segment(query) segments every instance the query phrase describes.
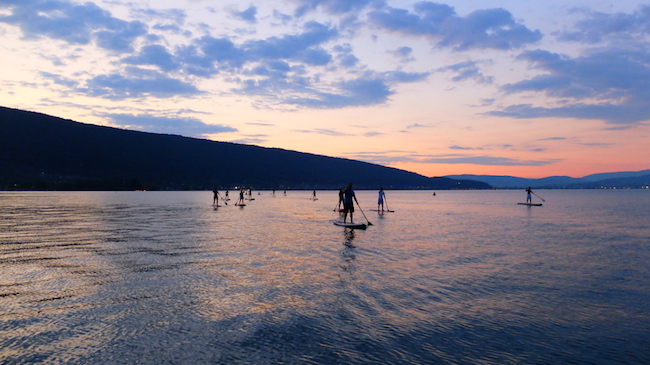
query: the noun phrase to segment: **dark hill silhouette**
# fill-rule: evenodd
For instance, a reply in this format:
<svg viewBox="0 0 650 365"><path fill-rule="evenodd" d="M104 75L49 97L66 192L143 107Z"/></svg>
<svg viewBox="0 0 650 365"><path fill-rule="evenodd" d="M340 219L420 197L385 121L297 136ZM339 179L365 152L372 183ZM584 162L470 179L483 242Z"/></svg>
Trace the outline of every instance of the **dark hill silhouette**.
<svg viewBox="0 0 650 365"><path fill-rule="evenodd" d="M411 172L364 162L285 150L169 135L140 132L80 123L38 113L0 107L0 190L133 190L138 189L197 190L243 186L259 189L337 189L352 181L358 189L426 189L484 189L490 187L486 183L464 180L459 185L457 180L445 178L429 178Z"/></svg>

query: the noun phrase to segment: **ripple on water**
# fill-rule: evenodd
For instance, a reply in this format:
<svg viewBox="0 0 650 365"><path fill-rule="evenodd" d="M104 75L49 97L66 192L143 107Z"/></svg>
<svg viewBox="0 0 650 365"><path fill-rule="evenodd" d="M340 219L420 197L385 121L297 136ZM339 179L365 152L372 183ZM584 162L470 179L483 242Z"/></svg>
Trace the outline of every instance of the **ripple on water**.
<svg viewBox="0 0 650 365"><path fill-rule="evenodd" d="M514 364L579 363L648 363L648 310L648 229L640 216L615 208L606 216L607 200L601 198L599 210L580 208L580 193L548 192L544 210L519 209L514 203L519 195L509 192L446 192L432 201L415 192L389 192L390 206L397 212L383 215L365 213L373 225L364 231L347 230L331 225L336 192L322 192L315 203L303 196L260 197L243 208L225 206L216 210L210 208L211 192L159 192L150 193L0 193L0 362L101 363L456 363ZM375 199L374 191L357 194L363 205ZM550 202L561 201L572 208L560 208Z"/></svg>

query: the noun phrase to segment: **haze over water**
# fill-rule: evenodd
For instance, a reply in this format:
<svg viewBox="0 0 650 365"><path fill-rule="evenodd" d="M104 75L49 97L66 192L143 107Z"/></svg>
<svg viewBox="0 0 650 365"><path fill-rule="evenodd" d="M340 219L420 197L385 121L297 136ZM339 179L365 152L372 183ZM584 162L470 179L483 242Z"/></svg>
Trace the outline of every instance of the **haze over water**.
<svg viewBox="0 0 650 365"><path fill-rule="evenodd" d="M178 364L182 363L397 364L538 364L561 363L598 364L650 364L650 247L650 192L646 190L535 190L546 201L542 207L518 206L526 198L523 191L437 191L387 191L388 208L396 212L377 214L376 191L357 191L362 210L355 213L355 222L372 222L367 230L347 230L334 225L337 191L317 191L318 200L310 201L311 191L261 192L245 207L233 207L234 200L214 211L211 192L0 192L0 363L113 363Z"/></svg>

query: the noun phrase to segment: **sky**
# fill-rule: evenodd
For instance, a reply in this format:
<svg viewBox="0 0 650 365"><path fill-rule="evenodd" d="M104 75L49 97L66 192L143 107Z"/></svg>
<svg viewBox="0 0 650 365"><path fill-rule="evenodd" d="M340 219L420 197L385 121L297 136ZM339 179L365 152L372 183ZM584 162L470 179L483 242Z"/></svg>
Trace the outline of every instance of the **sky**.
<svg viewBox="0 0 650 365"><path fill-rule="evenodd" d="M535 178L550 176L582 177L593 173L650 170L650 3L641 1L557 0L531 1L509 0L460 1L346 0L219 1L215 0L0 0L0 106L35 111L81 122L126 129L264 146L364 161L434 176L461 174L502 175Z"/></svg>

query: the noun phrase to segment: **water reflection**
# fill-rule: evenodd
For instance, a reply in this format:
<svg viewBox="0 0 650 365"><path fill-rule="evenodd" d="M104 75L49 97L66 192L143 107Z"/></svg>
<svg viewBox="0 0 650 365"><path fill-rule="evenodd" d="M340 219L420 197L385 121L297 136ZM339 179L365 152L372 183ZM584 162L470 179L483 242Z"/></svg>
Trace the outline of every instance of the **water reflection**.
<svg viewBox="0 0 650 365"><path fill-rule="evenodd" d="M337 227L331 223L336 192L319 192L320 200L304 204L304 197L259 198L243 209L224 204L216 215L212 209L212 192L171 193L64 193L0 194L0 342L0 363L433 363L436 359L450 363L596 363L605 358L611 363L647 363L647 351L647 311L643 310L650 291L647 280L648 245L647 197L636 195L617 210L605 207L604 199L576 200L580 192L563 199L545 195L550 202L542 208L523 210L515 204L520 195L508 192L448 192L432 201L421 198L431 193L405 192L392 194L398 213L368 215L376 224L362 231ZM373 201L375 192L358 192L361 202Z"/></svg>
<svg viewBox="0 0 650 365"><path fill-rule="evenodd" d="M353 229L345 228L343 235L344 237L343 247L340 252L341 260L340 267L346 272L350 272L354 271L354 262L356 259L356 247L353 242L355 238L355 230Z"/></svg>
<svg viewBox="0 0 650 365"><path fill-rule="evenodd" d="M347 247L351 248L355 248L354 244L353 243L355 236L355 229L345 228L344 235L344 245Z"/></svg>

